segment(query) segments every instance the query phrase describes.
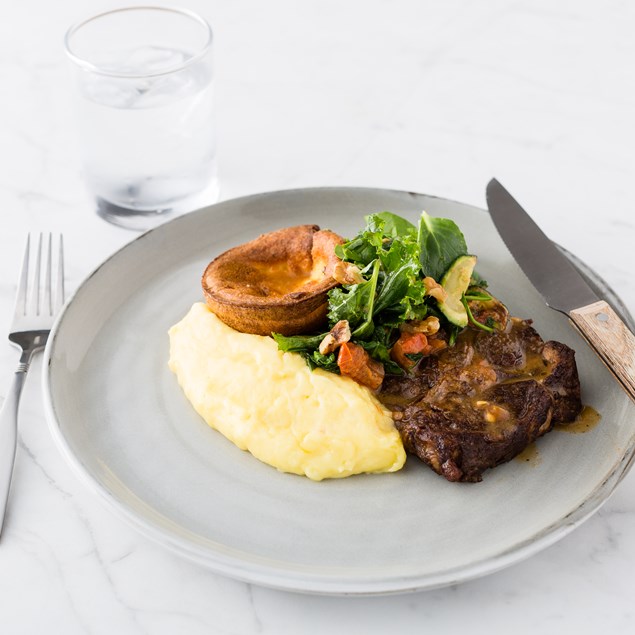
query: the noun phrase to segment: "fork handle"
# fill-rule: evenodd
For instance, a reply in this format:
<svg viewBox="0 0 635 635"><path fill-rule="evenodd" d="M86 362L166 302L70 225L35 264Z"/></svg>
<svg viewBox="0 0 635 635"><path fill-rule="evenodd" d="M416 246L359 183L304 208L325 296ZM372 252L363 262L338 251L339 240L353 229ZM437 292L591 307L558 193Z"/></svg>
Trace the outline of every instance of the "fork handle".
<svg viewBox="0 0 635 635"><path fill-rule="evenodd" d="M0 411L0 535L2 530L9 493L17 443L17 420L19 400L29 366L29 363L20 363L14 375L8 392Z"/></svg>

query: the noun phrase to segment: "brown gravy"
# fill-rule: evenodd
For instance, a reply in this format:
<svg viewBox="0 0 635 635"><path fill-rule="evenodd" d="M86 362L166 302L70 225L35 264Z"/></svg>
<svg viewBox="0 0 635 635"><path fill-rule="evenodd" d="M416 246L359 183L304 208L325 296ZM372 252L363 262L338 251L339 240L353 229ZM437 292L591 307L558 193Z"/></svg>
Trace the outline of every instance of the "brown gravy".
<svg viewBox="0 0 635 635"><path fill-rule="evenodd" d="M575 434L581 434L589 431L597 425L601 419L600 413L590 406L584 406L582 411L573 422L569 423L555 424L554 430Z"/></svg>
<svg viewBox="0 0 635 635"><path fill-rule="evenodd" d="M534 467L540 464L542 460L537 447L537 444L534 442L529 445L519 454L513 459L520 462L527 463L532 467Z"/></svg>

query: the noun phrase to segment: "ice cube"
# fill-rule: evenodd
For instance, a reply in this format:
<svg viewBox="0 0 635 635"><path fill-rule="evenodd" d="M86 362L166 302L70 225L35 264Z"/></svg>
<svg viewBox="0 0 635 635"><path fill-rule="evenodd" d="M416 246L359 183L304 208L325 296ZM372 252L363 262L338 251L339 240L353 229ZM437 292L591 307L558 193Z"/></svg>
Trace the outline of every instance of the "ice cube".
<svg viewBox="0 0 635 635"><path fill-rule="evenodd" d="M153 108L181 99L202 89L209 80L197 67L189 67L163 75L158 73L179 68L190 56L184 51L154 46L146 46L123 52L118 52L116 56L111 53L107 59L102 60L104 66L113 72L120 73L123 77L115 77L87 74L83 79L83 92L88 99L99 104L111 107L124 109Z"/></svg>
<svg viewBox="0 0 635 635"><path fill-rule="evenodd" d="M98 104L114 108L127 109L135 107L135 103L139 96L139 92L136 82L101 76L87 76L82 87L84 95L90 100Z"/></svg>
<svg viewBox="0 0 635 635"><path fill-rule="evenodd" d="M146 74L158 73L177 68L181 65L188 59L189 55L183 51L155 46L144 46L128 52L123 64L126 73L137 74L141 75Z"/></svg>
<svg viewBox="0 0 635 635"><path fill-rule="evenodd" d="M174 74L163 75L146 79L140 90L137 98L134 104L134 108L151 108L160 106L177 101L192 94L199 88L195 83L195 79L189 71L189 68Z"/></svg>

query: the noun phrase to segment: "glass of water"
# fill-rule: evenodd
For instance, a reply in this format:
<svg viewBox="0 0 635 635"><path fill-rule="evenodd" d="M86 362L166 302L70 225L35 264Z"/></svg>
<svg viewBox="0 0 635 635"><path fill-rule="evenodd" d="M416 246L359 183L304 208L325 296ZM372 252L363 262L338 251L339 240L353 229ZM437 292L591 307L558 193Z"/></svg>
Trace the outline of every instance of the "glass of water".
<svg viewBox="0 0 635 635"><path fill-rule="evenodd" d="M111 222L132 229L148 229L174 216L218 200L219 191L216 162L216 144L213 114L212 32L205 20L188 10L145 6L111 10L72 26L65 38L66 52L72 61L79 95L78 121L86 182L95 196L99 215Z"/></svg>

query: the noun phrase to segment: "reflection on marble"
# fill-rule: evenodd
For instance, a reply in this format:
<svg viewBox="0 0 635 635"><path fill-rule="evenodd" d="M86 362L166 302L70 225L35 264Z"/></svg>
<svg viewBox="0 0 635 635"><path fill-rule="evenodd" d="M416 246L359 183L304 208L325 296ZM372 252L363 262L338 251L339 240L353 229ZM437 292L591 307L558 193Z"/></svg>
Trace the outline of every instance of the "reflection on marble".
<svg viewBox="0 0 635 635"><path fill-rule="evenodd" d="M362 185L421 191L483 206L485 184L494 174L522 201L547 233L594 268L635 309L631 256L635 233L630 190L633 169L635 81L630 62L635 55L635 4L611 0L603 3L508 0L391 3L380 0L342 2L272 0L268 3L191 0L181 3L204 14L215 28L220 159L223 199L259 191L318 185ZM630 577L635 561L635 473L628 476L600 512L561 542L525 562L481 580L425 593L380 598L330 598L281 593L219 577L150 543L111 514L77 481L52 443L43 418L37 360L22 398L19 445L10 508L0 547L0 633L189 633L380 633L408 630L492 632L631 632L635 626ZM68 24L105 6L95 0L48 3L43 0L8 1L0 6L0 62L3 78L0 190L3 203L0 261L0 330L8 330L21 250L27 230L62 230L66 236L68 285L71 289L104 258L134 236L98 219L81 181L67 71L60 42ZM0 397L18 358L8 344L0 348Z"/></svg>

